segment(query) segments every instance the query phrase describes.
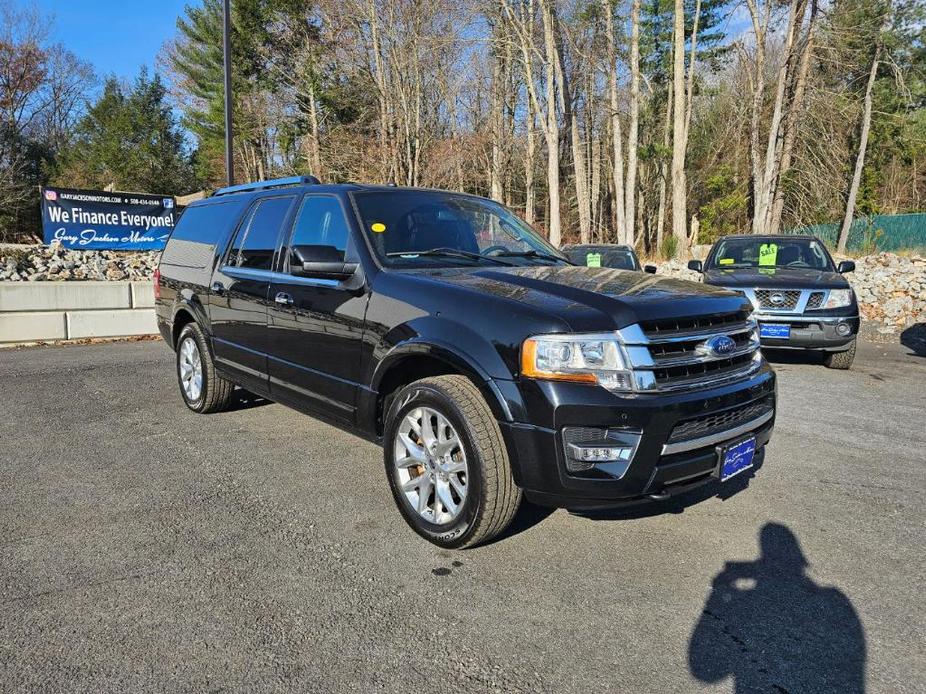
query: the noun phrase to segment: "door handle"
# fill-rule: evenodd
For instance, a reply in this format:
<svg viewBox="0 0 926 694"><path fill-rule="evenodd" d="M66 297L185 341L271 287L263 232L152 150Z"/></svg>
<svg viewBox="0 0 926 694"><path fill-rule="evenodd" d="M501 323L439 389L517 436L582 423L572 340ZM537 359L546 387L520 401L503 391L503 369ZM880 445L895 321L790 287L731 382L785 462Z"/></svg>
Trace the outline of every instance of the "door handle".
<svg viewBox="0 0 926 694"><path fill-rule="evenodd" d="M211 284L211 289L214 293L219 294L223 293L225 290L224 284L218 281L216 281Z"/></svg>
<svg viewBox="0 0 926 694"><path fill-rule="evenodd" d="M276 294L274 301L278 304L288 306L293 304L293 298L289 294L282 292Z"/></svg>

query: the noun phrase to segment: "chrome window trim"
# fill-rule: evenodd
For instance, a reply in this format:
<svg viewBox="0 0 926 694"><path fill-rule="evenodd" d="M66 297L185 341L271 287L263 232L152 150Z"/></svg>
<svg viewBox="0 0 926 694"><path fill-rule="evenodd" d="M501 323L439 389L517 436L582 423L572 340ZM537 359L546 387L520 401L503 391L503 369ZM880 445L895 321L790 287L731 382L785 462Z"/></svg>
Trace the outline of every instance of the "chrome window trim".
<svg viewBox="0 0 926 694"><path fill-rule="evenodd" d="M299 284L309 286L332 287L342 284L340 280L320 278L299 277L297 276L275 271L236 267L227 265L223 265L218 271L223 274L238 279L245 279L264 280L275 283Z"/></svg>

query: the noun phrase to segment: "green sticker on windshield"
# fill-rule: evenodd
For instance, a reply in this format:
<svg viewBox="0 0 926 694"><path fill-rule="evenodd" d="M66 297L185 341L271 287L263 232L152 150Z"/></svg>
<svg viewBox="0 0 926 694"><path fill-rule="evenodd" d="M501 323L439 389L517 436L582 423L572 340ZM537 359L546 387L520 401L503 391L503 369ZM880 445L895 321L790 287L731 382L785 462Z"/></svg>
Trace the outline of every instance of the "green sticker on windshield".
<svg viewBox="0 0 926 694"><path fill-rule="evenodd" d="M586 263L587 267L601 267L601 253L587 253L586 258Z"/></svg>
<svg viewBox="0 0 926 694"><path fill-rule="evenodd" d="M775 266L777 257L778 245L774 243L761 244L759 251L759 266Z"/></svg>
<svg viewBox="0 0 926 694"><path fill-rule="evenodd" d="M734 264L734 259L730 258L722 258L718 260L719 265L730 265Z"/></svg>

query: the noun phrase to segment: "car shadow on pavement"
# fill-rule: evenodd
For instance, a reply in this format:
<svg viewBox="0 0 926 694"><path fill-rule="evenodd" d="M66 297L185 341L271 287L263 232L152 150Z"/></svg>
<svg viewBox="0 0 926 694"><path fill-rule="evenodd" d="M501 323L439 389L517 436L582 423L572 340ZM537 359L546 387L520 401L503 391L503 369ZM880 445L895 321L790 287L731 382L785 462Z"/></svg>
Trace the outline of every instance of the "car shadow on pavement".
<svg viewBox="0 0 926 694"><path fill-rule="evenodd" d="M688 651L688 663L691 673L701 683L715 683L732 676L736 692L837 692L851 694L864 692L866 656L865 635L859 616L847 596L836 588L817 585L806 573L808 563L794 534L784 525L769 522L761 529L759 539L761 554L758 560L751 562L728 562L712 582L712 589L690 639Z"/></svg>
<svg viewBox="0 0 926 694"><path fill-rule="evenodd" d="M807 350L785 350L762 347L762 353L770 363L774 365L795 364L805 364L822 365L826 353Z"/></svg>
<svg viewBox="0 0 926 694"><path fill-rule="evenodd" d="M272 401L258 395L256 395L240 387L236 387L234 391L232 400L224 411L230 412L249 409L266 405L272 404Z"/></svg>
<svg viewBox="0 0 926 694"><path fill-rule="evenodd" d="M900 342L903 346L911 350L913 355L921 357L926 357L926 323L917 323L906 329L901 333Z"/></svg>

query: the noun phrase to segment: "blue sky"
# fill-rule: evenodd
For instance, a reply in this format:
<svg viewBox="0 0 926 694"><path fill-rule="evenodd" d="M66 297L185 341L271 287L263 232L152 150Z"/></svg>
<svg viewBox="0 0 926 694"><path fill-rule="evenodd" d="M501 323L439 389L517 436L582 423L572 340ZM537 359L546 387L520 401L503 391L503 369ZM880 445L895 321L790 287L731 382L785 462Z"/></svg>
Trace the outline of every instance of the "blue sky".
<svg viewBox="0 0 926 694"><path fill-rule="evenodd" d="M187 4L198 4L196 0L34 0L41 13L54 16L52 35L54 40L60 42L81 58L90 62L101 77L111 74L124 78L134 78L142 64L154 69L156 57L164 42L176 35L176 20ZM25 5L30 0L23 0L18 4Z"/></svg>

